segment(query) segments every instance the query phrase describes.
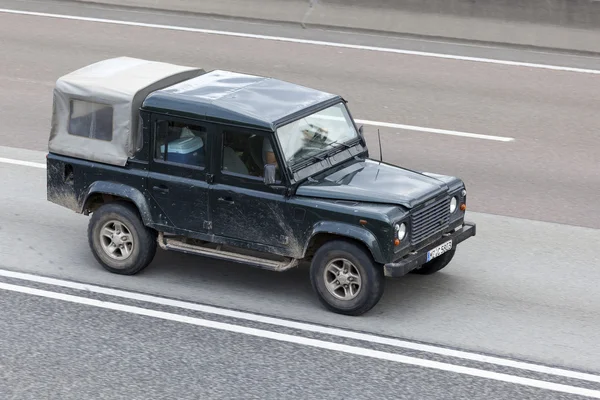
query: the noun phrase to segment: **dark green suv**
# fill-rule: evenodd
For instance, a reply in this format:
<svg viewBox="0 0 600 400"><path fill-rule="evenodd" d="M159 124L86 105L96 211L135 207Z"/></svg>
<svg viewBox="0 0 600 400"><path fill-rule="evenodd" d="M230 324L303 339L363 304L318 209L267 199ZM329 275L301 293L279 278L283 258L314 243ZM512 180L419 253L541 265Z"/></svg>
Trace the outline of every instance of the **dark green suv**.
<svg viewBox="0 0 600 400"><path fill-rule="evenodd" d="M89 65L60 78L55 85L47 170L47 200L86 215L92 214L88 230L91 249L98 262L107 270L119 274L135 274L152 262L157 247L227 260L282 272L309 260L311 282L322 303L333 312L359 316L375 306L383 294L385 277L397 277L410 273L431 274L445 267L455 254L457 244L475 234L475 224L465 223L466 195L464 183L458 178L416 172L370 159L361 128L357 128L342 97L274 79L224 71L211 71L120 56Z"/></svg>

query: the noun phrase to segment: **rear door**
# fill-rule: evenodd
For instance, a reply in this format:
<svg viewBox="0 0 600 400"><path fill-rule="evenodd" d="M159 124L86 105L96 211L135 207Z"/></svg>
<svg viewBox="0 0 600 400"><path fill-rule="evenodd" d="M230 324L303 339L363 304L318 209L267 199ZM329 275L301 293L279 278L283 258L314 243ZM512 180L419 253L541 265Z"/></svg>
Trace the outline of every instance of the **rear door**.
<svg viewBox="0 0 600 400"><path fill-rule="evenodd" d="M155 221L159 221L162 225L193 232L205 233L209 231L209 204L207 174L207 167L210 151L211 139L214 135L214 125L205 122L160 115L154 115L152 119L153 136L152 147L153 152L150 163L150 170L148 182L148 190L158 205L159 210L153 210Z"/></svg>

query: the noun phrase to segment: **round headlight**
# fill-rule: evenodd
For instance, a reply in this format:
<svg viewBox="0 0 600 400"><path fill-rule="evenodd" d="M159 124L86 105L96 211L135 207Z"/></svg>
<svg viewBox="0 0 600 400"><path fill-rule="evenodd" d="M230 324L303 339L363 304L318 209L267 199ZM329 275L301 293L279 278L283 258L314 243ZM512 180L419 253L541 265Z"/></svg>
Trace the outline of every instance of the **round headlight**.
<svg viewBox="0 0 600 400"><path fill-rule="evenodd" d="M457 207L458 201L456 197L454 197L451 199L450 208L450 213L454 213L456 211Z"/></svg>
<svg viewBox="0 0 600 400"><path fill-rule="evenodd" d="M401 223L400 225L396 224L395 228L397 233L397 237L400 241L401 240L405 237L406 233L406 227L405 223Z"/></svg>

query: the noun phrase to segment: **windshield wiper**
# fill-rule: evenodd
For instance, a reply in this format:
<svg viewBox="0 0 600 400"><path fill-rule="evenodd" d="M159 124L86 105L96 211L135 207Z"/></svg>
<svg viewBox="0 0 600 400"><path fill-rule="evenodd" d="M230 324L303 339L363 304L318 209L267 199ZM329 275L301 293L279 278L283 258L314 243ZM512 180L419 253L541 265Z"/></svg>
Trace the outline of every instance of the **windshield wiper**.
<svg viewBox="0 0 600 400"><path fill-rule="evenodd" d="M326 144L331 145L337 144L343 146L347 149L353 148L357 143L359 140L358 138L354 138L349 140L345 142L333 141ZM335 151L340 147L338 146L334 147L332 147L328 150L326 154L329 156L335 153Z"/></svg>
<svg viewBox="0 0 600 400"><path fill-rule="evenodd" d="M325 144L330 145L339 144L345 146L347 148L351 148L352 146L344 142L339 142L337 139L336 141L332 141Z"/></svg>
<svg viewBox="0 0 600 400"><path fill-rule="evenodd" d="M319 152L319 153L300 158L301 159L295 160L293 161L293 165L291 166L295 167L307 161L310 161L315 159L318 161L323 161L326 157L327 155L322 152Z"/></svg>
<svg viewBox="0 0 600 400"><path fill-rule="evenodd" d="M296 170L303 167L308 161L316 160L320 162L332 155L332 150L336 150L338 148L331 145L339 144L343 146L347 149L353 147L358 139L352 140L352 145L344 142L339 142L338 140L325 143L327 146L332 146L331 148L326 148L319 152L293 161L292 168Z"/></svg>

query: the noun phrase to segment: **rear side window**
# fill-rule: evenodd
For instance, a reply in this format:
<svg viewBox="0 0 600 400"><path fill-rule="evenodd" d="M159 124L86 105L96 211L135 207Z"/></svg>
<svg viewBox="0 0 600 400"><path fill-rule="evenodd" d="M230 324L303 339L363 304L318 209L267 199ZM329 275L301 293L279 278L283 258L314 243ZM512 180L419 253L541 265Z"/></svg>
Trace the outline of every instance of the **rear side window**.
<svg viewBox="0 0 600 400"><path fill-rule="evenodd" d="M206 127L199 125L180 122L162 120L157 122L156 128L157 132L155 146L155 159L172 163L182 164L194 167L204 168L205 166L207 131Z"/></svg>
<svg viewBox="0 0 600 400"><path fill-rule="evenodd" d="M72 135L107 141L112 141L113 123L113 110L111 106L104 104L78 100L70 100L70 111L68 132Z"/></svg>

